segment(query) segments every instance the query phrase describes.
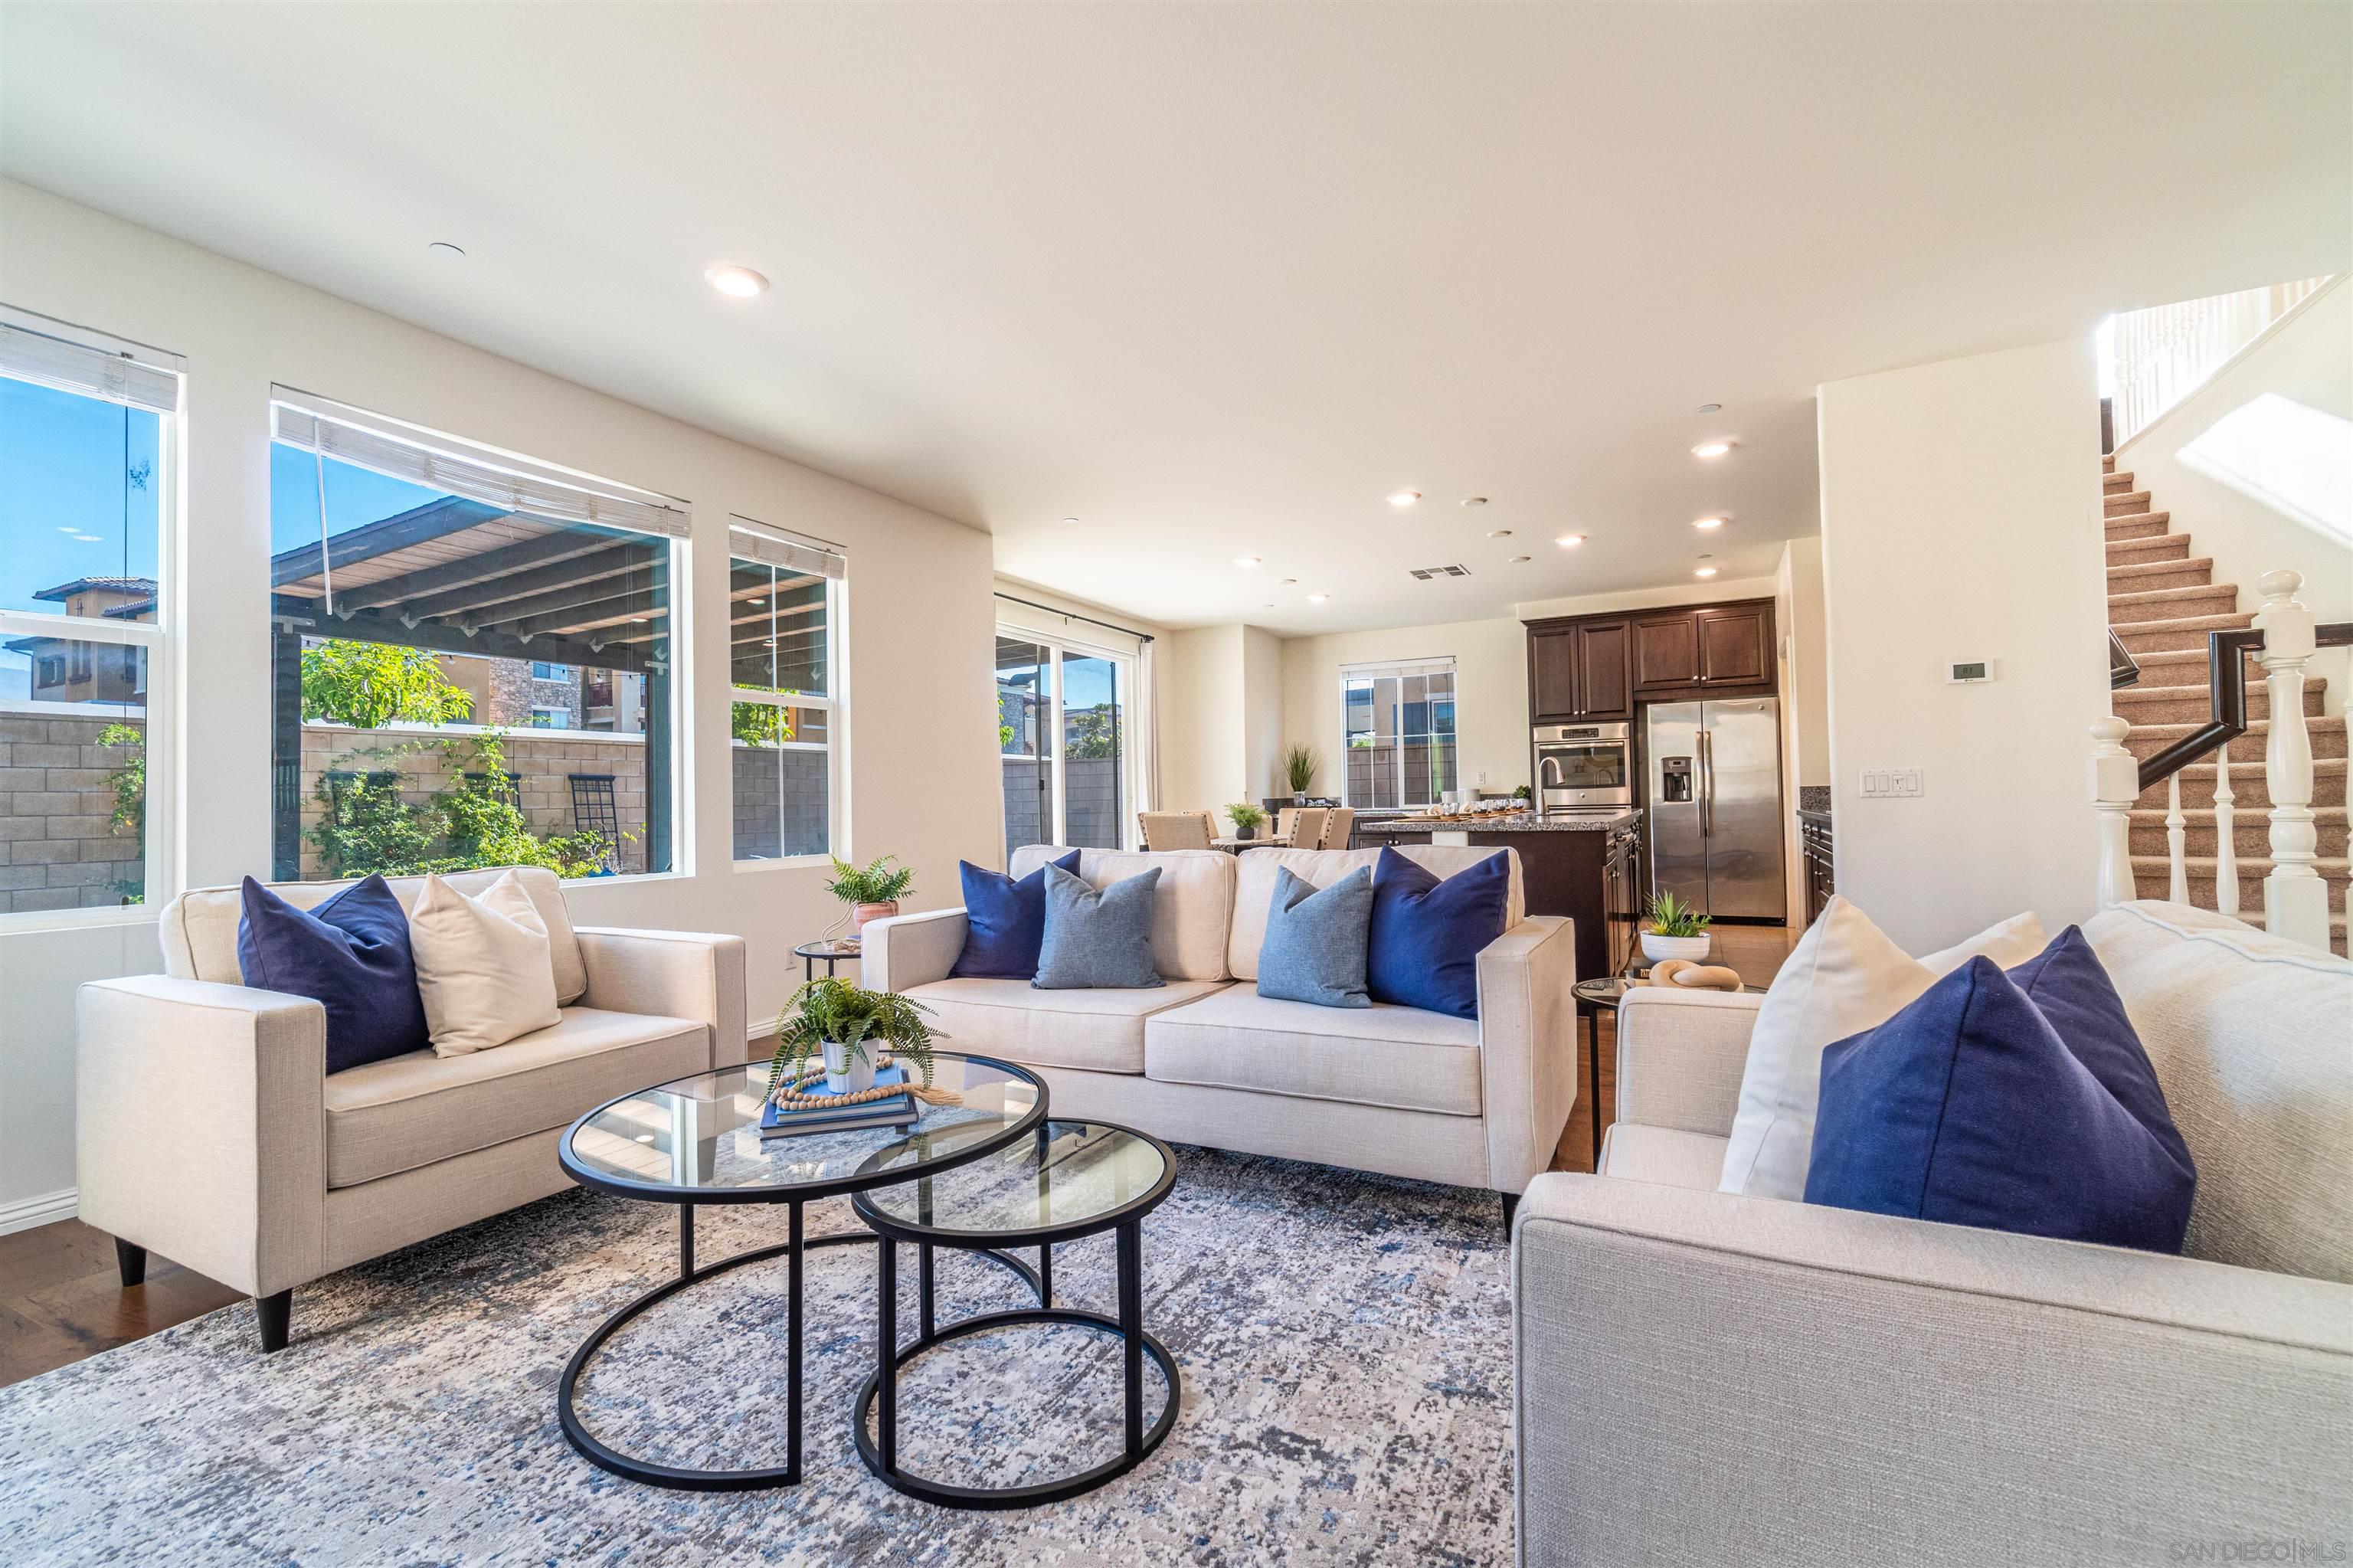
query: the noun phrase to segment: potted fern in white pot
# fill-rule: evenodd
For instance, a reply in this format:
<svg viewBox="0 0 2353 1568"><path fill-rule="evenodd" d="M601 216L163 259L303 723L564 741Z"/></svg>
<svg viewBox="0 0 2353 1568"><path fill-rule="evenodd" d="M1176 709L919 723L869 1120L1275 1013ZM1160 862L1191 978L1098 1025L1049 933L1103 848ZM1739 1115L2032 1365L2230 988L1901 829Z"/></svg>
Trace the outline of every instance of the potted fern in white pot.
<svg viewBox="0 0 2353 1568"><path fill-rule="evenodd" d="M1645 956L1654 963L1673 958L1697 962L1707 958L1711 944L1708 929L1711 920L1671 893L1661 893L1651 904L1649 927L1641 932L1641 943Z"/></svg>
<svg viewBox="0 0 2353 1568"><path fill-rule="evenodd" d="M777 1046L771 1062L768 1094L773 1098L779 1085L807 1077L811 1059L822 1059L828 1092L837 1095L857 1094L873 1087L879 1059L885 1047L916 1067L927 1090L932 1085L934 1067L933 1043L939 1036L926 1022L927 1007L895 992L870 991L831 975L804 983L788 1001L776 1023Z"/></svg>

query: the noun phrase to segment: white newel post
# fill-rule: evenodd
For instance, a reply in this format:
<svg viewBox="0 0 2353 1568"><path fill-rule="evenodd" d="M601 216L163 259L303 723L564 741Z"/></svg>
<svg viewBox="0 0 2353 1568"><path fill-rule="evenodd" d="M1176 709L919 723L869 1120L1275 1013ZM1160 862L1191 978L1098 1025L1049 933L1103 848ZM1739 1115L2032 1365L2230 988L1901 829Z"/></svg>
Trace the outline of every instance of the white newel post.
<svg viewBox="0 0 2353 1568"><path fill-rule="evenodd" d="M2327 951L2328 918L2326 885L2316 870L2317 834L2310 804L2314 788L2312 752L2304 709L2305 666L2316 649L2314 614L2295 597L2304 579L2295 571L2274 571L2259 579L2264 601L2253 618L2265 639L2259 659L2265 671L2269 709L2265 769L2272 806L2269 827L2272 869L2264 883L2265 926L2268 931Z"/></svg>
<svg viewBox="0 0 2353 1568"><path fill-rule="evenodd" d="M2130 856L2129 812L2139 793L2138 763L2123 744L2130 727L2125 719L2108 715L2090 726L2094 743L2088 768L2091 799L2098 815L2099 857L2097 900L2102 908L2135 899L2137 895Z"/></svg>

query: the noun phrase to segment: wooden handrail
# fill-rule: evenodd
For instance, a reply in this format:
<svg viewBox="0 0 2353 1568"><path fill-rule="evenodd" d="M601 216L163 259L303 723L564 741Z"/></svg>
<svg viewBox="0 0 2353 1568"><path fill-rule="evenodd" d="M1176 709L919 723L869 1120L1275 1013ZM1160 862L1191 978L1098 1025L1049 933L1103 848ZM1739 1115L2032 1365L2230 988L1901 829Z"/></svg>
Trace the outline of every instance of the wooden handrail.
<svg viewBox="0 0 2353 1568"><path fill-rule="evenodd" d="M2139 763L2139 785L2144 791L2214 749L2244 735L2247 729L2244 654L2260 652L2265 645L2264 633L2259 627L2213 632L2209 638L2211 722L2198 731ZM2315 647L2353 646L2353 622L2319 624L2315 627Z"/></svg>

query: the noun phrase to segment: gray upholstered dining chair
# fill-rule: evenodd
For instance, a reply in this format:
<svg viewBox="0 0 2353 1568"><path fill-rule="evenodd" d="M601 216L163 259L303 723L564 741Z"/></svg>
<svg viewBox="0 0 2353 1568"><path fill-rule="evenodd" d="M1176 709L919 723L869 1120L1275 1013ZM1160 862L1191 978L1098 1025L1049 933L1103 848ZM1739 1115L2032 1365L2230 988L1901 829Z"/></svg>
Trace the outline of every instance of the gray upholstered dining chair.
<svg viewBox="0 0 2353 1568"><path fill-rule="evenodd" d="M1207 810L1190 811L1146 811L1138 813L1143 846L1146 851L1209 850L1216 835L1212 817Z"/></svg>

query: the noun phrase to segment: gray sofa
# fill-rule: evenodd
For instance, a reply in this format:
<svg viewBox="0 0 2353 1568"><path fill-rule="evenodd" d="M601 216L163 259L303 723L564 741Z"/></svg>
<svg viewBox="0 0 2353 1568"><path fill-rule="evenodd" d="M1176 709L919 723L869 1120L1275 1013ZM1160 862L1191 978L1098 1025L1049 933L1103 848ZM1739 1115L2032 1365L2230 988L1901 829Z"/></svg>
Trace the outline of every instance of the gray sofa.
<svg viewBox="0 0 2353 1568"><path fill-rule="evenodd" d="M78 992L78 1215L117 1239L125 1286L139 1283L149 1249L257 1298L265 1351L286 1343L293 1288L317 1277L559 1191L567 1185L554 1147L565 1126L601 1102L652 1084L746 1060L744 944L733 936L573 927L554 874L526 868L522 878L551 935L561 1022L494 1049L442 1059L427 1050L326 1075L325 1013L317 1001L244 987L236 950L240 899L237 888L195 890L171 902L159 922L166 973L87 983ZM315 905L350 884L294 884L273 889L298 906ZM459 890L477 894L501 874L495 869L448 877ZM391 881L406 908L422 889L421 878Z"/></svg>
<svg viewBox="0 0 2353 1568"><path fill-rule="evenodd" d="M1476 1022L1401 1006L1334 1009L1259 997L1253 981L1277 867L1288 867L1319 887L1378 857L1377 850L1130 853L1082 850L1079 874L1096 886L1159 866L1151 940L1163 987L1131 991L1036 991L1027 980L948 979L967 931L962 908L887 918L864 927L864 984L906 993L933 1009L954 1047L1013 1060L1040 1072L1058 1116L1131 1124L1165 1139L1498 1191L1509 1209L1532 1177L1549 1165L1577 1090L1573 935L1566 919L1526 916L1514 854L1506 931L1477 959L1480 1015ZM1497 851L1423 845L1401 853L1444 876ZM1022 877L1066 849L1029 845L1014 852L1010 873Z"/></svg>
<svg viewBox="0 0 2353 1568"><path fill-rule="evenodd" d="M1518 1541L1522 1563L1933 1563L2338 1561L2353 1539L2353 965L2201 910L2143 903L2105 911L2085 927L2158 1069L2200 1176L2185 1257L2173 1257L1715 1192L1757 999L1636 991L1621 1009L1617 1112L1599 1176L1546 1174L1531 1184L1516 1224L1514 1261ZM2248 1555L2250 1542L2320 1542L2322 1556Z"/></svg>

